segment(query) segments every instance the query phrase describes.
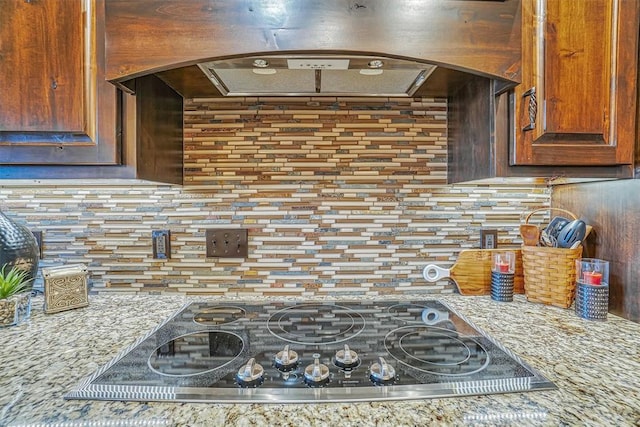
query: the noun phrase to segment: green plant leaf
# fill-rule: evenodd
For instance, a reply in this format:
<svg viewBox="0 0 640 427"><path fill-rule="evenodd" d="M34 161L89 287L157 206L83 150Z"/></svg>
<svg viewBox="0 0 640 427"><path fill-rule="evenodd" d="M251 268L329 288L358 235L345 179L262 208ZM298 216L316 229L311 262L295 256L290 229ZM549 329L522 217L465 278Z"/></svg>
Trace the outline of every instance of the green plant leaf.
<svg viewBox="0 0 640 427"><path fill-rule="evenodd" d="M28 275L27 271L18 268L14 266L6 273L7 263L0 270L0 299L5 299L22 292L26 291L28 289L30 282L34 279L27 279Z"/></svg>

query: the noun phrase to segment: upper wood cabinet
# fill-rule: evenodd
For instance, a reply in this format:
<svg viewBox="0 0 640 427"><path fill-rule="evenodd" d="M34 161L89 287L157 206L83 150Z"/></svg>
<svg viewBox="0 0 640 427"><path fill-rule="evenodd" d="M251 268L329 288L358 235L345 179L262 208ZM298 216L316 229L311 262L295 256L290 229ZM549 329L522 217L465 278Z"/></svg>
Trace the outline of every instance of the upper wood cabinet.
<svg viewBox="0 0 640 427"><path fill-rule="evenodd" d="M105 0L28 1L22 0L0 0L0 90L2 94L0 105L0 165L117 165L121 163L121 125L119 104L122 98L119 90L104 79L104 34Z"/></svg>
<svg viewBox="0 0 640 427"><path fill-rule="evenodd" d="M522 83L516 87L514 95L515 125L514 145L509 158L511 165L547 165L592 166L628 165L633 163L636 138L636 121L638 46L640 2L636 0L600 0L578 1L554 0L522 0L523 34Z"/></svg>
<svg viewBox="0 0 640 427"><path fill-rule="evenodd" d="M471 79L449 98L448 135L448 182L453 183L501 178L541 178L551 184L596 178L631 178L634 173L634 150L638 136L637 109L638 85L638 42L640 19L640 2L636 0L600 0L578 1L554 0L522 0L522 83L511 90L505 91L497 81L479 76Z"/></svg>

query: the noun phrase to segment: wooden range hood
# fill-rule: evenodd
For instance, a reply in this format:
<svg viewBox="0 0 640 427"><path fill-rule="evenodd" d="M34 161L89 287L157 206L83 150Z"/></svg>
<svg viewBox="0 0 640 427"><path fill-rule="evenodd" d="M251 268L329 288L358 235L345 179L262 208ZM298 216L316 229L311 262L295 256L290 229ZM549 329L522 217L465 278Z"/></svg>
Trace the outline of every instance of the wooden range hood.
<svg viewBox="0 0 640 427"><path fill-rule="evenodd" d="M426 82L410 96L446 96L470 75L482 76L499 82L496 87L509 88L520 82L521 28L520 0L347 0L330 0L318 2L299 0L216 1L210 0L109 0L106 4L106 78L126 90L135 92L135 78L154 74L185 98L224 96L198 65L209 61L268 55L332 55L371 56L436 65Z"/></svg>

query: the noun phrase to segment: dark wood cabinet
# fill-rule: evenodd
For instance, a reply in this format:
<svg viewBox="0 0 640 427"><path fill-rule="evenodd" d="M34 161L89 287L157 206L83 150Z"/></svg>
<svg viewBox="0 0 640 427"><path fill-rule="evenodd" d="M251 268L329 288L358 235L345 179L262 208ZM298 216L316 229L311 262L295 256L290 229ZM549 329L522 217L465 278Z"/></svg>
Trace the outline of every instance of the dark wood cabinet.
<svg viewBox="0 0 640 427"><path fill-rule="evenodd" d="M522 0L523 38L522 83L514 90L515 126L515 141L510 158L511 165L549 165L590 166L629 165L633 163L636 138L636 119L639 16L640 4L637 0L597 0L581 1L549 0L542 2L534 0Z"/></svg>
<svg viewBox="0 0 640 427"><path fill-rule="evenodd" d="M499 178L539 178L550 184L604 178L631 178L634 173L634 154L638 136L638 40L640 20L640 2L633 0L548 1L522 0L523 35L522 46L522 83L512 90L504 91L498 82L480 76L472 78L449 98L449 183L464 182Z"/></svg>
<svg viewBox="0 0 640 427"><path fill-rule="evenodd" d="M182 97L154 76L143 77L129 82L132 87L140 89L140 95L125 94L105 79L105 0L0 0L0 130L0 179L87 178L136 178L167 183L182 184Z"/></svg>
<svg viewBox="0 0 640 427"><path fill-rule="evenodd" d="M20 0L0 0L0 86L2 94L0 105L0 165L118 165L122 163L121 148L121 94L117 88L104 79L105 0L28 1Z"/></svg>

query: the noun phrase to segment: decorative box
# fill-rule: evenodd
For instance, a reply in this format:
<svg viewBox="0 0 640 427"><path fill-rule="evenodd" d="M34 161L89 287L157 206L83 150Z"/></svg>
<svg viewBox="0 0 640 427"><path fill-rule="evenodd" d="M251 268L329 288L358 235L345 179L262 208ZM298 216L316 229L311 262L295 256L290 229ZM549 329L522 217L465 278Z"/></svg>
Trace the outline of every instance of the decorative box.
<svg viewBox="0 0 640 427"><path fill-rule="evenodd" d="M87 266L83 264L74 264L47 268L43 268L42 272L44 280L44 294L45 298L44 307L44 312L48 314L88 306Z"/></svg>

